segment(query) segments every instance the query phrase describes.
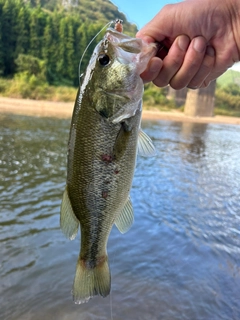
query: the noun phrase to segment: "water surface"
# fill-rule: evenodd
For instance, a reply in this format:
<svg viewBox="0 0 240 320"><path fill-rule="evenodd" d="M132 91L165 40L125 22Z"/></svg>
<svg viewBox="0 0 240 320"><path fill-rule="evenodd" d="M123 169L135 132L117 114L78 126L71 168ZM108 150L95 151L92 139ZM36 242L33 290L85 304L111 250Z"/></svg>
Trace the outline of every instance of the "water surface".
<svg viewBox="0 0 240 320"><path fill-rule="evenodd" d="M6 320L54 319L83 320L100 319L131 320L240 320L240 198L239 194L240 178L240 127L232 125L200 124L163 121L144 121L143 128L152 138L157 150L157 158L138 158L137 166L131 194L135 215L135 222L132 228L127 234L121 235L114 226L109 240L108 249L112 275L112 293L108 298L97 297L83 305L74 305L70 294L79 248L80 235L74 242L65 239L59 228L59 209L66 176L66 148L70 120L11 116L0 116L0 278L0 318Z"/></svg>

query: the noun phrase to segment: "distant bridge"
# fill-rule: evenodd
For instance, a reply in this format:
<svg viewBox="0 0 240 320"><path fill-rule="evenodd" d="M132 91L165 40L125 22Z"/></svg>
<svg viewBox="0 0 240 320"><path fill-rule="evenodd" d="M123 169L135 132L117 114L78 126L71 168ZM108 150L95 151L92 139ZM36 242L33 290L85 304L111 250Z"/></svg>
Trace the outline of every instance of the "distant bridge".
<svg viewBox="0 0 240 320"><path fill-rule="evenodd" d="M178 106L184 105L184 111L185 115L195 117L210 117L214 115L215 97L216 80L211 82L207 88L203 88L194 90L185 88L180 90L175 90L169 87L167 96L169 99L173 99Z"/></svg>

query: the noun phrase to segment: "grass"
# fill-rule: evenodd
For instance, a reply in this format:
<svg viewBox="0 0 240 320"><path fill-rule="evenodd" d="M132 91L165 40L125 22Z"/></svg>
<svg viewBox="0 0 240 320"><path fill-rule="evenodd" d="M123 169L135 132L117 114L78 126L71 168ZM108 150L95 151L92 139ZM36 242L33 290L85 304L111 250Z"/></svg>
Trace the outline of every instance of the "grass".
<svg viewBox="0 0 240 320"><path fill-rule="evenodd" d="M220 108L216 108L215 106L214 110L214 114L217 115L227 116L234 117L240 117L240 111L232 110L224 109Z"/></svg>
<svg viewBox="0 0 240 320"><path fill-rule="evenodd" d="M65 85L55 86L49 86L45 81L40 81L33 76L29 78L23 74L12 79L6 79L0 78L0 96L15 98L43 100L58 102L72 102L76 100L77 88ZM173 101L166 98L166 92L162 89L155 87L151 84L149 84L144 93L144 101L143 106L144 110L160 111L169 112L174 111L183 112L185 106L177 107ZM238 96L227 94L222 89L217 89L216 94L216 105L214 111L214 115L219 115L235 117L240 117L240 111L238 105L236 106L239 102Z"/></svg>
<svg viewBox="0 0 240 320"><path fill-rule="evenodd" d="M3 96L13 98L31 99L38 100L45 100L59 102L61 101L66 102L70 102L75 101L76 96L77 92L77 88L66 86L50 86L45 83L34 83L35 80L33 79L27 83L25 80L19 79L20 80L14 79L8 80L0 78L0 95Z"/></svg>

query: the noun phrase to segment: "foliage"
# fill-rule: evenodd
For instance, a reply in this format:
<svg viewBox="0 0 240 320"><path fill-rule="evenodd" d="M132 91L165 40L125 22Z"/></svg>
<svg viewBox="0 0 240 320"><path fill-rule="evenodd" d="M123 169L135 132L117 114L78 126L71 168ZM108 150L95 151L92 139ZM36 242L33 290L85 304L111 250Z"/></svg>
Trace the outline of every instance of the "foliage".
<svg viewBox="0 0 240 320"><path fill-rule="evenodd" d="M31 55L19 54L16 60L15 61L15 65L16 63L18 73L26 72L25 73L30 77L32 75L36 76L40 80L46 82L46 64L44 60L41 60Z"/></svg>
<svg viewBox="0 0 240 320"><path fill-rule="evenodd" d="M232 83L240 84L240 72L230 69L229 69L222 75L217 79L217 84L222 87L227 86Z"/></svg>
<svg viewBox="0 0 240 320"><path fill-rule="evenodd" d="M228 112L236 112L240 113L240 86L236 84L232 83L227 86L221 87L217 87L215 95L215 105L218 111L218 113L225 114L223 110L228 110Z"/></svg>
<svg viewBox="0 0 240 320"><path fill-rule="evenodd" d="M76 90L71 86L78 86L79 80L79 62L84 51L88 44L103 26L108 22L119 18L124 20L124 32L133 35L137 32L136 26L128 23L125 16L119 12L116 6L108 0L0 0L0 77L0 94L4 96L38 99L47 99L57 101L71 101L75 100ZM236 115L240 115L240 72L229 70L218 79L216 93L216 113ZM176 108L174 101L166 98L166 88L158 88L148 83L145 87L144 98L144 105L164 109ZM84 72L92 51L101 38L100 34L90 45L82 60L80 73Z"/></svg>
<svg viewBox="0 0 240 320"><path fill-rule="evenodd" d="M175 102L166 98L166 88L159 88L155 86L151 83L150 83L146 85L145 84L145 89L143 97L143 102L145 107L151 106L152 107L165 108L166 109L176 108Z"/></svg>
<svg viewBox="0 0 240 320"><path fill-rule="evenodd" d="M0 95L15 98L24 98L40 100L59 101L63 101L67 102L70 101L74 101L77 93L77 89L73 87L65 86L49 86L46 82L44 83L37 78L36 76L27 74L27 72L22 72L15 75L14 79L8 80L0 78Z"/></svg>
<svg viewBox="0 0 240 320"><path fill-rule="evenodd" d="M240 86L238 84L234 83L230 83L228 86L224 87L223 88L223 92L227 92L225 93L229 94L233 96L238 96L239 98L240 92Z"/></svg>
<svg viewBox="0 0 240 320"><path fill-rule="evenodd" d="M75 15L81 18L81 23L85 23L90 21L91 23L96 22L103 26L105 24L110 21L113 21L117 18L124 20L124 30L131 35L135 34L137 30L135 25L128 22L124 14L118 11L118 9L111 1L107 0L25 0L26 3L32 7L37 7L39 6L52 12L57 11L61 11L65 10L71 15Z"/></svg>
<svg viewBox="0 0 240 320"><path fill-rule="evenodd" d="M19 55L23 55L31 56L44 61L41 65L46 73L46 79L49 84L59 83L67 81L72 85L78 86L78 67L81 56L87 45L101 28L108 22L118 17L124 20L124 25L130 33L135 34L136 30L136 26L129 24L123 14L118 12L117 7L107 0L82 0L81 2L76 0L52 0L48 1L44 0L0 0L0 75L7 78L14 77L19 70L17 63ZM85 68L86 64L90 57L92 48L98 43L99 36L92 43L82 62L82 72ZM32 73L36 78L43 74L43 71L38 74Z"/></svg>
<svg viewBox="0 0 240 320"><path fill-rule="evenodd" d="M47 85L45 83L45 85L41 82L39 80L34 74L30 75L29 75L27 71L16 74L14 77L14 81L12 81L11 85L8 90L8 96L14 97L27 98L40 99L39 89L41 89L42 94L43 93Z"/></svg>
<svg viewBox="0 0 240 320"><path fill-rule="evenodd" d="M230 69L217 79L217 85L215 95L215 106L214 113L220 115L224 115L231 116L240 117L240 110L239 106L240 96L240 72Z"/></svg>

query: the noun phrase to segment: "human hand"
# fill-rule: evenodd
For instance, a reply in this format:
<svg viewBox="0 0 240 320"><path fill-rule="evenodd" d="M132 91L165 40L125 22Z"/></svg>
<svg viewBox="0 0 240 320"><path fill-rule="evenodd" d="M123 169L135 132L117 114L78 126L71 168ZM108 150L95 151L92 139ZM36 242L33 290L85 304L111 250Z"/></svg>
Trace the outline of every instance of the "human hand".
<svg viewBox="0 0 240 320"><path fill-rule="evenodd" d="M240 60L240 1L238 0L204 0L187 0L180 3L166 6L145 26L136 35L148 42L158 42L160 46L157 56L151 59L147 68L141 76L145 82L153 81L154 84L160 87L170 84L174 89L180 89L185 87L194 88L206 87L211 81L215 79L223 73L236 62Z"/></svg>

